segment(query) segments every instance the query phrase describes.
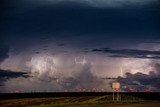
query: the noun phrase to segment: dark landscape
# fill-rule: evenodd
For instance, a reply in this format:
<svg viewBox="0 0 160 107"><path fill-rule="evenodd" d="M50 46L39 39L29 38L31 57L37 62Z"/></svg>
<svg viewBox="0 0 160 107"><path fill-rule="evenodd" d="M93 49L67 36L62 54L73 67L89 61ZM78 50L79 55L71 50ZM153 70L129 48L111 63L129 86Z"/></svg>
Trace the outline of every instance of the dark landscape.
<svg viewBox="0 0 160 107"><path fill-rule="evenodd" d="M112 96L113 93L103 92L62 92L58 92L56 93L6 93L0 94L0 103L1 107L33 107L67 107L65 106L71 107L69 106L76 107L78 106L83 107L102 107L100 106L109 107L107 106L116 107L120 107L122 106L127 107L127 106L143 107L145 104L145 107L150 107L154 105L156 105L153 107L159 107L160 103L160 93L153 93L155 92L147 93L140 92L138 93L133 93L123 92L119 93L120 97L119 101L113 101Z"/></svg>

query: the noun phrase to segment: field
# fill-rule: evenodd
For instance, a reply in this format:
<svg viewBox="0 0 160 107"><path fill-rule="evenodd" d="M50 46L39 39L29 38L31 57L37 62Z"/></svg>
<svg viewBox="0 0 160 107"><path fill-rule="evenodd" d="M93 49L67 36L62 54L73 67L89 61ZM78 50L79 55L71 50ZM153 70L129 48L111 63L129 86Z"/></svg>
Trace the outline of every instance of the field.
<svg viewBox="0 0 160 107"><path fill-rule="evenodd" d="M120 93L120 101L113 101L112 94L113 93L21 93L22 94L18 93L14 94L0 94L0 106L3 107L129 107L127 106L132 107L158 107L160 106L159 93Z"/></svg>

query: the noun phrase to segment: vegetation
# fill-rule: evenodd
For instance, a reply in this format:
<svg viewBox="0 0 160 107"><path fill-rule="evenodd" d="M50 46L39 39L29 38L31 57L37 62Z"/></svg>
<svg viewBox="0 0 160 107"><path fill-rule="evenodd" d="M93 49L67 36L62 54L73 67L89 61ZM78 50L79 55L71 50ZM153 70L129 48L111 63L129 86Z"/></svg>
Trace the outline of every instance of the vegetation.
<svg viewBox="0 0 160 107"><path fill-rule="evenodd" d="M99 105L104 105L123 104L140 103L145 102L145 101L139 98L131 96L123 95L120 96L121 101L112 101L112 95L106 95L104 96L87 96L71 97L61 97L45 98L28 98L16 99L0 100L0 103L1 107L65 107L67 106L72 107L79 106L77 107L83 106L92 105L93 107Z"/></svg>

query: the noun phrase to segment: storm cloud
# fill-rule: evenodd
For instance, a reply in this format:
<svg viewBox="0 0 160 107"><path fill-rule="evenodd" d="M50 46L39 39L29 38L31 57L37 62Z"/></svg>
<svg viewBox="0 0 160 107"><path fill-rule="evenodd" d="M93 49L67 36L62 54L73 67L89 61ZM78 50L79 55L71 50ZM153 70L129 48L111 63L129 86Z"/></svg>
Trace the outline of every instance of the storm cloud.
<svg viewBox="0 0 160 107"><path fill-rule="evenodd" d="M121 86L131 86L135 88L136 88L137 91L145 91L146 87L150 87L151 91L159 91L160 87L160 64L154 64L155 68L155 71L151 71L147 74L141 73L143 72L138 72L134 74L133 74L129 72L128 71L125 75L125 77L121 77L119 76L117 80L118 81L123 85Z"/></svg>
<svg viewBox="0 0 160 107"><path fill-rule="evenodd" d="M36 7L33 6L31 9L33 11L23 9L32 6L31 4L28 4L27 7L19 5L17 6L18 3L14 5L14 3L7 8L8 14L4 14L8 17L2 20L8 24L4 23L0 26L5 26L3 31L8 35L25 35L30 36L42 34L56 35L60 36L65 35L71 37L86 35L90 38L94 35L95 36L101 35L100 38L112 38L111 36L117 37L120 39L122 39L116 35L119 35L124 38L133 38L133 36L137 37L141 40L143 35L147 40L151 35L153 38L157 37L157 33L160 31L156 27L159 26L159 10L150 7L141 9L133 7L129 8L111 9L106 8L104 9L98 8L94 8L87 6L82 6L78 4L66 3L64 5L58 4L53 4ZM86 2L92 2L105 4L108 0L86 0ZM111 3L112 1L120 3L122 2L135 2L135 0L109 0ZM146 2L145 0L136 0L138 3L143 1ZM57 0L58 2L62 2L64 0ZM56 0L48 0L51 2ZM80 0L72 0L78 2ZM148 2L152 0L147 0ZM35 2L39 0L35 0Z"/></svg>
<svg viewBox="0 0 160 107"><path fill-rule="evenodd" d="M126 77L119 77L121 82L124 84L136 83L142 86L148 85L157 88L157 86L159 79L156 75L157 70L159 66L154 64L159 63L160 55L159 49L160 45L160 19L160 15L159 0L5 0L5 5L0 7L1 14L0 21L0 35L1 33L0 44L5 44L8 46L0 45L0 68L4 72L1 72L0 77L3 83L0 89L3 92L12 92L15 90L19 89L23 92L35 91L62 91L66 90L71 91L79 91L76 89L87 88L91 89L96 87L100 89L112 90L108 80L104 80L101 78L116 78L121 75L120 69L126 74ZM128 77L133 77L130 81ZM25 78L26 74L30 77ZM109 48L100 48L102 47L111 47ZM156 80L156 83L151 83Z"/></svg>
<svg viewBox="0 0 160 107"><path fill-rule="evenodd" d="M74 91L79 91L79 89L84 89L103 88L105 89L107 87L104 87L105 82L101 80L102 79L98 77L92 73L91 66L90 64L87 64L83 65L81 69L79 71L75 71L78 73L73 73L72 77L67 77L69 78L63 79L62 87L63 85L64 89L66 89Z"/></svg>
<svg viewBox="0 0 160 107"><path fill-rule="evenodd" d="M9 80L10 79L21 77L22 77L26 78L30 76L26 75L28 74L23 72L18 72L7 70L1 70L0 68L0 85L6 85L2 83L4 83L4 82Z"/></svg>
<svg viewBox="0 0 160 107"><path fill-rule="evenodd" d="M160 51L154 51L148 50L144 50L130 49L113 49L107 48L104 48L100 49L93 49L92 52L99 52L108 54L107 53L112 54L113 55L109 55L107 56L111 57L115 58L113 57L126 58L144 58L155 59L159 59L160 57Z"/></svg>

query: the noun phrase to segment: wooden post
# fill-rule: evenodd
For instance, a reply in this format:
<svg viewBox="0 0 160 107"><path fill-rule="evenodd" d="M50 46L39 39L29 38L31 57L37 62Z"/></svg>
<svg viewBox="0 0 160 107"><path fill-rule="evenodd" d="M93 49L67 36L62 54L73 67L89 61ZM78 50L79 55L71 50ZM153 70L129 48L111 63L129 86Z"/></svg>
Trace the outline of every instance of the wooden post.
<svg viewBox="0 0 160 107"><path fill-rule="evenodd" d="M114 89L113 91L113 102L114 100Z"/></svg>
<svg viewBox="0 0 160 107"><path fill-rule="evenodd" d="M117 90L117 101L119 101L119 94Z"/></svg>

